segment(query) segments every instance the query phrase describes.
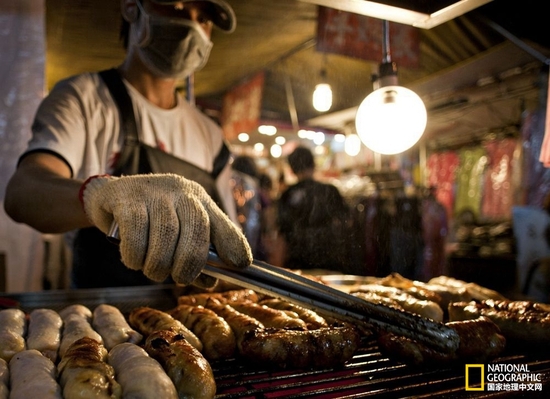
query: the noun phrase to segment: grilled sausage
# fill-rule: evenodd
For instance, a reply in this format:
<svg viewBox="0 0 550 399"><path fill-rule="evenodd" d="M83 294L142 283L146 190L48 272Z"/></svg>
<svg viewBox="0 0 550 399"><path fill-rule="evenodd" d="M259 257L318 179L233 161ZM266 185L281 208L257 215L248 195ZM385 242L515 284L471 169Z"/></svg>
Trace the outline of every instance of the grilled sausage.
<svg viewBox="0 0 550 399"><path fill-rule="evenodd" d="M143 337L141 334L130 327L121 311L116 307L106 304L101 304L95 308L93 314L92 325L97 332L102 336L106 349L111 350L116 345L124 342L137 343L141 342Z"/></svg>
<svg viewBox="0 0 550 399"><path fill-rule="evenodd" d="M279 328L303 330L307 329L306 323L301 319L290 316L281 310L271 308L267 306L251 302L235 302L230 304L234 309L258 320L267 328Z"/></svg>
<svg viewBox="0 0 550 399"><path fill-rule="evenodd" d="M60 357L63 357L70 346L76 341L84 337L88 337L103 344L103 340L100 334L99 334L92 328L91 324L92 313L90 309L82 305L76 304L67 307L60 311L59 314L63 320L63 327L59 351Z"/></svg>
<svg viewBox="0 0 550 399"><path fill-rule="evenodd" d="M195 334L199 338L203 345L202 353L207 359L211 360L226 359L234 356L236 348L236 338L231 328L227 322L213 311L202 306L179 305L168 313L173 317L181 322Z"/></svg>
<svg viewBox="0 0 550 399"><path fill-rule="evenodd" d="M456 331L460 338L460 345L455 351L447 352L436 350L424 344L409 338L386 332L380 332L378 342L381 349L390 355L401 359L406 362L418 365L450 363L458 361L484 362L499 355L504 349L506 344L506 339L500 332L499 328L489 318L481 317L475 320L445 323Z"/></svg>
<svg viewBox="0 0 550 399"><path fill-rule="evenodd" d="M9 371L8 364L4 359L0 358L0 399L8 399L9 393L9 387L8 389L9 381Z"/></svg>
<svg viewBox="0 0 550 399"><path fill-rule="evenodd" d="M437 321L442 321L444 314L443 309L436 303L432 301L420 300L398 288L382 286L376 284L362 285L357 291L352 292L352 295L362 298L368 301L372 298L368 295L364 295L364 293L371 294L373 293L382 296L390 298L406 311Z"/></svg>
<svg viewBox="0 0 550 399"><path fill-rule="evenodd" d="M211 299L206 302L205 307L212 310L226 321L234 332L237 342L237 347L238 349L245 334L250 331L261 329L265 328L263 324L254 318L239 312L229 305L220 303L217 299Z"/></svg>
<svg viewBox="0 0 550 399"><path fill-rule="evenodd" d="M159 362L149 356L145 350L132 343L126 342L117 345L108 353L108 363L114 368L117 381L121 386L124 398L141 399L178 399L178 394L172 381L165 372Z"/></svg>
<svg viewBox="0 0 550 399"><path fill-rule="evenodd" d="M210 399L213 398L216 392L216 385L211 367L208 362L197 349L188 342L183 335L171 330L159 330L149 335L146 340L145 345L145 349L149 355L158 361L162 366L175 385L180 398Z"/></svg>
<svg viewBox="0 0 550 399"><path fill-rule="evenodd" d="M10 399L27 399L31 398L50 399L62 399L62 395L61 388L56 380L57 374L56 368L53 362L37 350L33 349L22 351L13 356L9 363L10 373Z"/></svg>
<svg viewBox="0 0 550 399"><path fill-rule="evenodd" d="M0 358L4 359L8 363L15 354L26 349L25 337L27 326L26 316L24 312L18 309L5 309L0 311Z"/></svg>
<svg viewBox="0 0 550 399"><path fill-rule="evenodd" d="M346 327L324 328L307 331L270 329L249 331L245 336L241 344L241 355L248 360L261 363L275 365L281 368L312 368L333 367L344 363L350 359L359 346L360 342L360 334L354 327Z"/></svg>
<svg viewBox="0 0 550 399"><path fill-rule="evenodd" d="M53 362L57 362L59 346L60 346L63 322L60 315L55 310L42 308L33 310L29 315L27 342L27 349L36 349Z"/></svg>
<svg viewBox="0 0 550 399"><path fill-rule="evenodd" d="M271 308L276 309L294 312L298 315L298 317L306 323L307 329L316 329L321 328L328 327L326 320L314 311L279 299L269 298L271 299L265 299L259 302L260 304L265 305Z"/></svg>
<svg viewBox="0 0 550 399"><path fill-rule="evenodd" d="M516 345L529 346L546 346L550 344L550 305L527 301L488 300L480 302L459 302L450 304L448 309L450 320L455 321L474 319L484 316L490 319L499 327L506 339L512 342Z"/></svg>
<svg viewBox="0 0 550 399"><path fill-rule="evenodd" d="M465 288L467 292L471 295L472 299L480 301L487 300L506 300L508 299L496 291L471 282L467 282L450 277L444 276L440 276L430 279L427 284L431 284L442 285L447 287L460 288Z"/></svg>
<svg viewBox="0 0 550 399"><path fill-rule="evenodd" d="M63 393L64 399L83 398L101 398L108 399L121 398L122 394L122 390L119 384L114 379L114 368L105 362L107 351L101 343L89 337L84 337L77 340L69 347L58 365L59 380Z"/></svg>
<svg viewBox="0 0 550 399"><path fill-rule="evenodd" d="M259 298L258 294L255 291L247 289L240 290L233 290L217 293L204 293L181 296L178 299L178 304L197 305L205 306L206 302L210 299L215 299L222 303L226 303L247 301L258 302Z"/></svg>
<svg viewBox="0 0 550 399"><path fill-rule="evenodd" d="M203 349L203 345L196 335L180 322L167 313L160 310L147 307L142 307L132 310L129 316L129 322L131 326L145 336L159 330L172 330L184 336L186 340L198 350L200 351Z"/></svg>

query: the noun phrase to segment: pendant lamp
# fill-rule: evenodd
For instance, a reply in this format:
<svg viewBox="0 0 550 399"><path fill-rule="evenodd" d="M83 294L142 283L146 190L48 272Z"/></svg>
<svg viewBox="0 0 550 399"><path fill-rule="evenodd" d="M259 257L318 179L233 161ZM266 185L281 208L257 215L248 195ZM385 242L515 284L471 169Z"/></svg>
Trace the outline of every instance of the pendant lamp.
<svg viewBox="0 0 550 399"><path fill-rule="evenodd" d="M325 112L331 109L333 96L331 87L329 83L327 83L326 60L326 56L325 54L324 65L320 74L321 79L321 83L317 84L313 93L312 100L313 106L317 111L321 112Z"/></svg>
<svg viewBox="0 0 550 399"><path fill-rule="evenodd" d="M384 20L383 31L383 47L384 55L383 60L379 67L379 75L375 83L375 90L364 99L358 108L355 121L357 133L363 143L374 152L389 155L404 152L416 144L424 132L427 121L427 112L424 104L420 97L411 90L398 85L396 64L392 62L389 49L389 22Z"/></svg>

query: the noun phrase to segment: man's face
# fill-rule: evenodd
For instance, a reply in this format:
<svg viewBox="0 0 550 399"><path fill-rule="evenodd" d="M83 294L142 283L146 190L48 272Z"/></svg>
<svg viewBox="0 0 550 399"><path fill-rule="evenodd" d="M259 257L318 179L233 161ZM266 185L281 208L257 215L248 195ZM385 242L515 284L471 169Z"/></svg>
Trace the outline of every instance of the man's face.
<svg viewBox="0 0 550 399"><path fill-rule="evenodd" d="M212 16L213 11L210 3L205 1L185 2L178 2L173 4L165 5L156 3L150 0L136 0L141 2L145 10L148 14L173 18L179 18L191 20L197 22L208 36L211 37L212 27L213 27Z"/></svg>

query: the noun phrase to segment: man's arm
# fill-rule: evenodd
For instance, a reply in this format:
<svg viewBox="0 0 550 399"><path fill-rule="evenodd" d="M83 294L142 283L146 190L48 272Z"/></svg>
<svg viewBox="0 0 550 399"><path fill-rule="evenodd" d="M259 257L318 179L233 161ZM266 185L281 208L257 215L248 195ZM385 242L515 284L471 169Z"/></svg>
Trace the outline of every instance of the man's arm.
<svg viewBox="0 0 550 399"><path fill-rule="evenodd" d="M17 222L24 223L43 233L62 233L73 229L91 226L89 221L78 198L78 194L82 181L72 179L70 168L64 161L52 154L37 152L27 156L22 160L7 186L4 206L7 214Z"/></svg>

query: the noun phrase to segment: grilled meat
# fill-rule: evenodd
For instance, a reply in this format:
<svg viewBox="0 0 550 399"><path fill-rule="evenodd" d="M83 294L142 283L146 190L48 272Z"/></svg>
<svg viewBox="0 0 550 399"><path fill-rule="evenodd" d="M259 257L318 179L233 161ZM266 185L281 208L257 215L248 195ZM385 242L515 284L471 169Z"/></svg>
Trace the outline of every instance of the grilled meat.
<svg viewBox="0 0 550 399"><path fill-rule="evenodd" d="M234 309L258 320L267 328L276 328L291 329L306 330L307 328L306 323L302 320L298 318L289 316L288 314L281 310L271 308L267 306L251 302L234 302L230 304Z"/></svg>
<svg viewBox="0 0 550 399"><path fill-rule="evenodd" d="M490 319L499 327L506 339L516 344L528 346L550 345L550 305L527 301L486 300L481 302L460 302L450 304L448 309L450 320L454 321L474 319L481 316L484 316Z"/></svg>
<svg viewBox="0 0 550 399"><path fill-rule="evenodd" d="M143 336L138 332L131 328L121 311L116 307L106 304L101 304L94 309L93 314L92 325L97 332L102 336L106 349L110 350L116 346L116 345L124 342L137 343L141 342Z"/></svg>
<svg viewBox="0 0 550 399"><path fill-rule="evenodd" d="M265 305L271 308L293 312L297 314L299 318L305 322L307 329L311 330L326 327L328 327L328 324L326 320L314 311L279 299L270 298L260 301L260 304Z"/></svg>
<svg viewBox="0 0 550 399"><path fill-rule="evenodd" d="M168 330L170 329L184 336L186 340L198 350L200 351L203 349L203 345L197 336L182 323L163 311L147 307L140 307L131 311L129 318L130 325L146 337L153 332L160 330Z"/></svg>
<svg viewBox="0 0 550 399"><path fill-rule="evenodd" d="M412 339L387 332L380 332L378 342L381 350L406 362L418 365L429 364L435 365L460 361L484 362L499 355L505 349L506 339L500 332L499 328L489 318L481 317L473 320L445 323L456 331L460 338L460 345L456 351L448 352L442 352Z"/></svg>
<svg viewBox="0 0 550 399"><path fill-rule="evenodd" d="M265 328L263 324L254 318L239 312L229 305L220 303L217 299L211 299L205 303L205 307L212 310L229 324L235 335L238 349L245 335L249 331Z"/></svg>
<svg viewBox="0 0 550 399"><path fill-rule="evenodd" d="M150 357L144 349L132 343L126 342L117 345L108 353L108 363L114 368L116 376L117 382L121 385L124 398L141 399L178 399L178 394L173 383L157 360Z"/></svg>
<svg viewBox="0 0 550 399"><path fill-rule="evenodd" d="M195 347L188 342L182 335L170 330L161 330L152 333L146 338L145 349L148 354L160 363L174 384L176 388L180 398L209 399L215 397L216 385L212 370L208 362Z"/></svg>
<svg viewBox="0 0 550 399"><path fill-rule="evenodd" d="M121 398L122 394L122 390L119 384L115 381L113 367L105 362L107 351L103 345L98 341L88 337L84 337L75 341L66 351L57 367L59 376L59 381L63 391L63 397L66 399L81 398L103 398L108 399Z"/></svg>
<svg viewBox="0 0 550 399"><path fill-rule="evenodd" d="M183 323L189 329L199 338L203 345L202 352L207 359L211 360L226 359L234 356L236 348L236 338L231 328L227 322L213 311L202 306L180 305L169 312L171 316Z"/></svg>
<svg viewBox="0 0 550 399"><path fill-rule="evenodd" d="M63 322L60 315L52 309L47 309L43 308L33 310L29 316L27 340L27 349L36 349L53 362L57 362L59 346L60 346Z"/></svg>
<svg viewBox="0 0 550 399"><path fill-rule="evenodd" d="M447 309L448 304L455 301L460 301L471 300L472 296L464 286L448 285L444 285L442 280L434 280L429 283L425 283L415 280L408 279L402 276L398 273L393 273L383 278L377 279L376 284L392 287L399 288L416 297L421 293L426 299L431 300L439 304L442 309Z"/></svg>
<svg viewBox="0 0 550 399"><path fill-rule="evenodd" d="M274 329L252 330L245 334L240 347L240 354L246 359L266 365L272 365L283 368L311 368L332 367L343 364L351 358L360 344L360 334L354 327L323 328L307 331Z"/></svg>
<svg viewBox="0 0 550 399"><path fill-rule="evenodd" d="M9 395L9 387L8 389L9 381L9 371L8 364L4 359L0 358L0 399L8 399Z"/></svg>
<svg viewBox="0 0 550 399"><path fill-rule="evenodd" d="M8 363L15 354L26 349L25 337L27 329L27 325L26 316L24 312L18 309L5 309L0 311L0 358L5 360Z"/></svg>
<svg viewBox="0 0 550 399"><path fill-rule="evenodd" d="M203 293L181 296L178 299L178 304L193 305L198 305L205 306L206 302L211 299L215 299L222 303L226 303L247 301L258 302L259 298L258 294L255 291L247 289L240 290L232 290L224 292L210 293Z"/></svg>
<svg viewBox="0 0 550 399"><path fill-rule="evenodd" d="M492 299L495 300L508 300L505 297L496 291L487 288L471 282L467 282L450 277L444 276L440 276L429 280L428 284L441 285L441 286L457 288L458 289L462 288L466 289L466 290L473 300L477 300L480 301Z"/></svg>
<svg viewBox="0 0 550 399"><path fill-rule="evenodd" d="M57 371L53 362L37 350L33 349L22 351L13 356L9 363L10 375L10 399L27 399L31 398L50 399L62 399L62 395L61 388L56 379L57 375Z"/></svg>
<svg viewBox="0 0 550 399"><path fill-rule="evenodd" d="M397 303L400 307L409 312L437 321L443 321L444 312L438 304L434 302L426 300L420 300L398 288L392 287L388 287L375 284L361 285L357 290L350 294L368 301L372 301L374 299L369 295L374 293L374 294L388 298ZM367 296L363 294L367 292Z"/></svg>
<svg viewBox="0 0 550 399"><path fill-rule="evenodd" d="M100 334L95 331L91 325L92 313L90 309L80 304L75 304L67 307L60 311L59 314L63 321L63 327L59 351L59 356L63 357L70 346L76 341L84 337L88 337L98 342L103 346L103 340Z"/></svg>

